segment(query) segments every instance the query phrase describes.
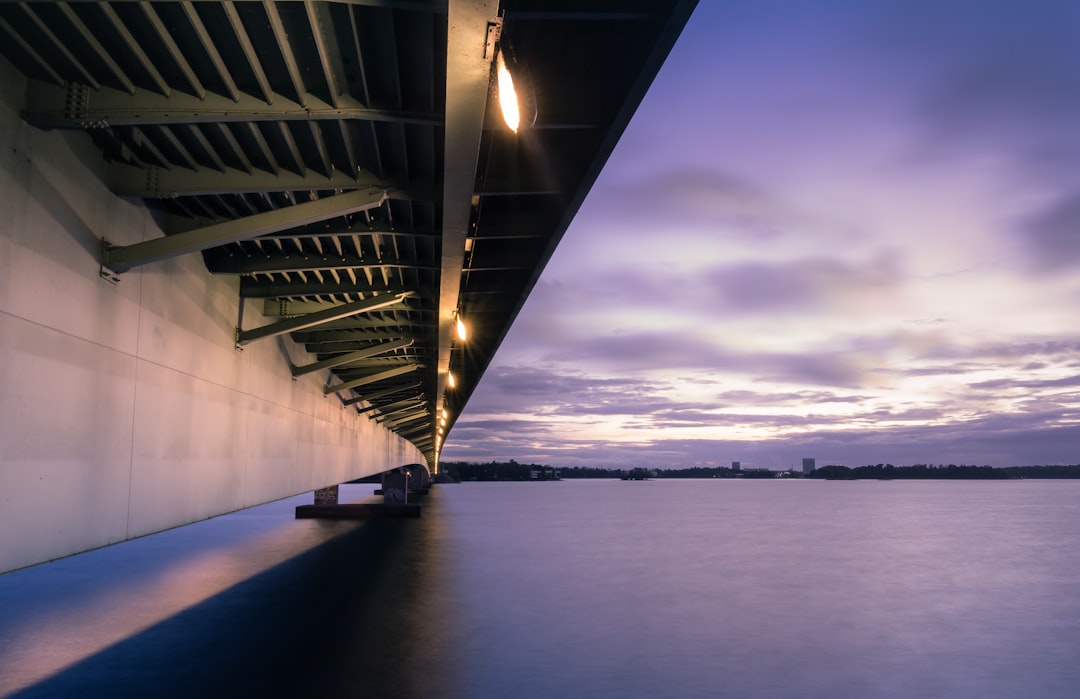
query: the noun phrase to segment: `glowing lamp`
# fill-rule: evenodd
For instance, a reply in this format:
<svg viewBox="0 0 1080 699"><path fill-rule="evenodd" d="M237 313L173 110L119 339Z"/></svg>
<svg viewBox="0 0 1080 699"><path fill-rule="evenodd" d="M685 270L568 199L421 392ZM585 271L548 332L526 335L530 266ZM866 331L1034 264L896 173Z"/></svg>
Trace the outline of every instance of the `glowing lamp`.
<svg viewBox="0 0 1080 699"><path fill-rule="evenodd" d="M502 50L497 54L497 79L498 97L503 117L507 125L513 133L517 133L521 121L519 104L517 94L514 87L513 80L508 68Z"/></svg>
<svg viewBox="0 0 1080 699"><path fill-rule="evenodd" d="M456 321L456 330L458 337L461 341L465 341L467 338L467 330L465 325L459 316Z"/></svg>
<svg viewBox="0 0 1080 699"><path fill-rule="evenodd" d="M447 377L447 381L450 388L456 387L456 379L452 372L448 372Z"/></svg>

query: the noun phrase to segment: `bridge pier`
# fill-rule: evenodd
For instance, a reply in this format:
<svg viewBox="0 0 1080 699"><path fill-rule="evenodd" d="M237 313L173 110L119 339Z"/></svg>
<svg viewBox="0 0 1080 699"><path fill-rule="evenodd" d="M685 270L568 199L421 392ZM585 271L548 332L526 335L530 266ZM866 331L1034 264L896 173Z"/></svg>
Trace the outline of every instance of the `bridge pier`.
<svg viewBox="0 0 1080 699"><path fill-rule="evenodd" d="M297 506L295 518L332 519L365 519L383 517L419 517L421 513L419 499L430 490L430 476L428 470L420 464L412 464L396 470L385 472L382 476L382 487L374 493L383 497L383 503L340 503L338 486L334 485L314 491L314 504Z"/></svg>
<svg viewBox="0 0 1080 699"><path fill-rule="evenodd" d="M334 485L324 488L318 489L314 491L314 504L318 506L333 505L337 505L339 501L339 485Z"/></svg>

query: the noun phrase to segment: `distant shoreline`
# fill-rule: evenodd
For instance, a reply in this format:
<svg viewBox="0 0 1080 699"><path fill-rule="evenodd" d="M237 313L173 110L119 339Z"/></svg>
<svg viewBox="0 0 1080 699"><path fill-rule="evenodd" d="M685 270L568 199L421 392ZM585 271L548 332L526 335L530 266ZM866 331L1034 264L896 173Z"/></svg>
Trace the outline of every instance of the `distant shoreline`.
<svg viewBox="0 0 1080 699"><path fill-rule="evenodd" d="M964 465L928 465L898 466L883 464L850 467L838 465L827 465L805 474L794 470L776 471L765 469L734 469L726 467L696 467L679 469L647 468L554 467L549 465L523 464L511 461L481 464L465 462L448 462L441 464L440 472L445 473L457 481L536 481L590 479L625 479L629 474L648 472L648 480L679 479L805 479L828 480L1008 480L1031 479L1080 479L1080 465L1025 466L999 467Z"/></svg>

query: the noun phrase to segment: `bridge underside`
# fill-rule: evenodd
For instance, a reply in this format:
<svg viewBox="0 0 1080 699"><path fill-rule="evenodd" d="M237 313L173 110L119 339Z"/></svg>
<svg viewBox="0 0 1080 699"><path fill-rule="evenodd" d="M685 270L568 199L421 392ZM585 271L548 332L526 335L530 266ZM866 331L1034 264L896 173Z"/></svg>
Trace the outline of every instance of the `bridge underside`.
<svg viewBox="0 0 1080 699"><path fill-rule="evenodd" d="M419 461L436 471L441 446L691 11L691 0L646 0L614 4L597 0L358 0L279 2L52 2L0 5L0 572ZM506 127L496 103L495 66L505 62L517 85L524 122L516 133Z"/></svg>

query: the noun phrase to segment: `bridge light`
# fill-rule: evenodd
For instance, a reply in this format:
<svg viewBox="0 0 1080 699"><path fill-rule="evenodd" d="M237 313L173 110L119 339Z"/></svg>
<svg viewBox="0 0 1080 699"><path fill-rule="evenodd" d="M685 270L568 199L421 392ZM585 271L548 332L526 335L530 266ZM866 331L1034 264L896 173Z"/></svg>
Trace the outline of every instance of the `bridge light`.
<svg viewBox="0 0 1080 699"><path fill-rule="evenodd" d="M459 315L456 321L456 330L458 338L462 341L465 341L467 338L467 329Z"/></svg>
<svg viewBox="0 0 1080 699"><path fill-rule="evenodd" d="M456 388L456 379L453 374L453 373L448 371L447 376L447 380L449 388Z"/></svg>
<svg viewBox="0 0 1080 699"><path fill-rule="evenodd" d="M444 407L441 411L442 417L444 418L448 418L448 412Z"/></svg>
<svg viewBox="0 0 1080 699"><path fill-rule="evenodd" d="M520 108L512 77L506 64L503 52L499 51L497 58L497 86L499 102L504 120L512 132L517 133L520 126Z"/></svg>

